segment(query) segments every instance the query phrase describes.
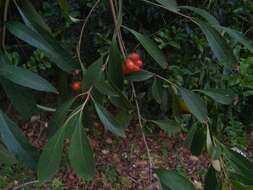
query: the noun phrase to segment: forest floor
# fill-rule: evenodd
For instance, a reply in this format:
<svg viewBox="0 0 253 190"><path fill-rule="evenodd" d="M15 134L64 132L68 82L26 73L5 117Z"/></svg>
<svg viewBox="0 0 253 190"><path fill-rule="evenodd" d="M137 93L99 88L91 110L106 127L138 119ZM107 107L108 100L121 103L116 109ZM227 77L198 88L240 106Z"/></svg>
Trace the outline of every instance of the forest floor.
<svg viewBox="0 0 253 190"><path fill-rule="evenodd" d="M36 174L32 171L25 168L19 163L12 167L0 166L0 190L6 190L15 189L17 187L22 190L40 190L44 189L61 190L65 189L68 190L76 189L91 190L154 190L159 189L159 184L155 175L150 175L150 170L149 159L140 127L134 123L126 130L127 137L123 139L114 136L110 133L104 130L101 124L95 122L93 130L89 130L90 141L93 147L95 154L97 166L97 174L94 180L90 182L85 182L76 176L69 166L67 156L63 158L62 168L54 178L48 184L39 184L36 180ZM155 167L161 167L176 170L184 175L188 176L193 182L197 189L203 189L204 176L208 167L208 157L204 154L198 157L191 155L190 151L182 144L185 138L184 133L175 137L169 137L160 131L145 130L146 139L150 152L152 162ZM43 147L47 141L47 136L46 131L47 123L38 117L33 119L31 122L23 124L22 128L25 134L33 145L39 149ZM22 184L27 185L21 188ZM66 140L66 145L68 144L68 140Z"/></svg>

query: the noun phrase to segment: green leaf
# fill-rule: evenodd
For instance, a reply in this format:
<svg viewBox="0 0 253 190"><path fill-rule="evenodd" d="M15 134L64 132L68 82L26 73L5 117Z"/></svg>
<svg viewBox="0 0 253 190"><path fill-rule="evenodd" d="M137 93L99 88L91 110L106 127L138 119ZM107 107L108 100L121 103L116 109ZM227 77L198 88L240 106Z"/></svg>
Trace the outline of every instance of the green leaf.
<svg viewBox="0 0 253 190"><path fill-rule="evenodd" d="M229 104L233 103L234 97L235 99L235 94L229 90L223 89L206 89L204 90L197 90L197 91L202 93L208 96L213 99L213 100L217 102L225 105L229 105Z"/></svg>
<svg viewBox="0 0 253 190"><path fill-rule="evenodd" d="M162 102L160 105L160 107L163 112L167 112L169 108L169 97L170 99L169 95L170 96L168 92L168 89L164 88L162 90L161 102Z"/></svg>
<svg viewBox="0 0 253 190"><path fill-rule="evenodd" d="M76 67L76 66L73 61L71 56L64 48L60 46L56 40L43 28L39 25L31 20L28 21L32 24L33 30L19 22L9 22L6 24L9 31L18 38L24 41L32 46L40 49L43 50L46 56L61 69L67 72L72 72Z"/></svg>
<svg viewBox="0 0 253 190"><path fill-rule="evenodd" d="M48 142L44 148L39 160L37 173L39 181L43 182L50 179L58 170L59 169L62 155L64 143L65 131L66 127L64 126L62 126L52 138L50 138Z"/></svg>
<svg viewBox="0 0 253 190"><path fill-rule="evenodd" d="M234 188L237 190L252 190L253 188L253 186L244 185L237 181L233 181L232 183Z"/></svg>
<svg viewBox="0 0 253 190"><path fill-rule="evenodd" d="M2 164L11 165L15 164L17 162L14 156L7 151L5 147L1 144L0 145L0 165Z"/></svg>
<svg viewBox="0 0 253 190"><path fill-rule="evenodd" d="M154 75L155 74L145 70L141 70L141 71L128 74L126 77L126 79L134 82L139 82L147 80L153 77Z"/></svg>
<svg viewBox="0 0 253 190"><path fill-rule="evenodd" d="M86 91L88 90L100 79L102 72L103 57L100 57L99 59L89 66L87 70L85 71L82 83L84 90Z"/></svg>
<svg viewBox="0 0 253 190"><path fill-rule="evenodd" d="M206 106L199 96L193 92L188 90L184 88L180 88L179 91L180 94L186 105L189 110L200 122L204 122L208 119L208 115Z"/></svg>
<svg viewBox="0 0 253 190"><path fill-rule="evenodd" d="M117 45L116 37L114 37L112 43L110 52L109 57L107 72L107 77L110 83L119 89L122 89L123 87L123 60L121 54Z"/></svg>
<svg viewBox="0 0 253 190"><path fill-rule="evenodd" d="M196 130L193 136L193 138L191 144L191 153L196 156L199 156L201 154L204 147L205 146L206 138L205 134L203 132L202 128L199 126Z"/></svg>
<svg viewBox="0 0 253 190"><path fill-rule="evenodd" d="M214 26L218 29L220 29L224 31L235 40L243 45L252 53L253 53L253 42L242 33L233 29L230 28L217 25Z"/></svg>
<svg viewBox="0 0 253 190"><path fill-rule="evenodd" d="M115 119L119 124L121 126L123 126L123 128L127 128L129 125L133 117L132 118L131 112L130 114L128 110L121 110L123 111L119 111L116 116Z"/></svg>
<svg viewBox="0 0 253 190"><path fill-rule="evenodd" d="M206 145L207 151L209 155L212 155L213 151L213 147L214 149L212 139L209 126L207 128L206 141Z"/></svg>
<svg viewBox="0 0 253 190"><path fill-rule="evenodd" d="M7 80L0 78L0 83L11 102L11 103L15 109L19 112L24 119L29 119L36 110L37 110L36 103L35 99L31 90L25 88L17 85Z"/></svg>
<svg viewBox="0 0 253 190"><path fill-rule="evenodd" d="M96 81L95 88L102 94L108 96L119 96L118 93L109 82L110 81L106 81L105 79L103 79L101 80L97 82Z"/></svg>
<svg viewBox="0 0 253 190"><path fill-rule="evenodd" d="M162 85L160 81L156 79L155 78L152 86L152 95L154 99L155 99L158 104L162 104L163 94L163 89Z"/></svg>
<svg viewBox="0 0 253 190"><path fill-rule="evenodd" d="M95 102L94 103L95 107L100 120L106 128L112 132L113 133L119 136L124 137L125 137L124 128L124 127L120 125L106 109L99 104Z"/></svg>
<svg viewBox="0 0 253 190"><path fill-rule="evenodd" d="M0 110L0 134L2 141L5 145L7 147L8 151L15 155L17 159L24 162L28 167L35 168L37 163L36 157L37 152L36 151L27 141L22 132L15 123L11 120Z"/></svg>
<svg viewBox="0 0 253 190"><path fill-rule="evenodd" d="M198 20L199 25L201 29L205 35L210 46L215 56L219 61L222 64L226 66L230 66L236 64L236 62L237 62L232 50L231 49L228 45L225 40L213 27L206 23L202 21Z"/></svg>
<svg viewBox="0 0 253 190"><path fill-rule="evenodd" d="M176 0L156 0L156 1L166 8L168 10L173 12L177 12L178 10L177 4Z"/></svg>
<svg viewBox="0 0 253 190"><path fill-rule="evenodd" d="M122 92L118 92L119 96L113 96L109 97L112 104L117 107L121 109L126 111L130 109L131 107L131 105L128 100Z"/></svg>
<svg viewBox="0 0 253 190"><path fill-rule="evenodd" d="M184 142L183 144L185 144L183 145L190 149L191 147L194 135L198 128L199 126L200 128L199 123L194 123L191 127L189 133L188 131L187 137Z"/></svg>
<svg viewBox="0 0 253 190"><path fill-rule="evenodd" d="M49 136L50 136L54 135L57 130L61 127L66 119L67 114L68 114L73 103L75 99L71 99L66 101L59 106L57 107L56 111L50 120L48 126L49 132Z"/></svg>
<svg viewBox="0 0 253 190"><path fill-rule="evenodd" d="M28 70L9 64L5 63L1 63L0 66L0 76L4 77L4 78L9 80L19 85L30 88L35 90L42 91L57 93L58 93L55 87L52 86L49 82L42 78L38 75Z"/></svg>
<svg viewBox="0 0 253 190"><path fill-rule="evenodd" d="M168 66L167 59L165 55L163 53L158 47L153 40L152 40L148 37L141 34L131 29L127 28L126 29L131 32L145 49L154 60L164 69L166 69Z"/></svg>
<svg viewBox="0 0 253 190"><path fill-rule="evenodd" d="M43 28L50 33L51 33L51 29L49 27L30 2L29 0L19 0L18 3L19 5L17 6L18 10L27 26L31 27L31 29L33 29L32 24L28 21L31 20L32 20Z"/></svg>
<svg viewBox="0 0 253 190"><path fill-rule="evenodd" d="M245 186L251 186L253 185L252 178L250 176L246 176L240 173L239 174L239 169L236 171L228 171L229 176L231 180L238 181ZM235 170L234 168L238 167L236 166L232 166L233 170Z"/></svg>
<svg viewBox="0 0 253 190"><path fill-rule="evenodd" d="M212 15L208 12L206 10L190 6L181 6L178 8L186 9L191 11L199 15L207 21L208 21L209 24L214 25L219 25L219 23L217 19Z"/></svg>
<svg viewBox="0 0 253 190"><path fill-rule="evenodd" d="M253 163L251 162L246 158L240 154L234 151L224 148L224 155L229 162L229 164L233 169L237 175L241 176L246 179L251 183L246 185L253 185Z"/></svg>
<svg viewBox="0 0 253 190"><path fill-rule="evenodd" d="M195 190L195 188L193 184L184 177L179 174L175 171L173 171L162 169L156 169L155 172L158 176L160 180L163 190Z"/></svg>
<svg viewBox="0 0 253 190"><path fill-rule="evenodd" d="M180 128L179 124L176 121L172 120L166 119L164 120L158 120L156 121L152 120L151 122L155 123L157 125L162 129L170 136L172 136L179 132Z"/></svg>
<svg viewBox="0 0 253 190"><path fill-rule="evenodd" d="M205 177L204 190L219 190L221 189L220 185L221 186L216 175L216 172L212 166L210 166L207 173Z"/></svg>
<svg viewBox="0 0 253 190"><path fill-rule="evenodd" d="M89 141L85 132L82 127L82 124L80 119L79 121L79 116L78 114L76 118L75 116L75 121L73 126L69 127L75 128L71 139L69 151L69 157L71 165L75 172L80 176L87 180L91 180L95 175L96 173L94 155L93 157L93 152L89 143Z"/></svg>

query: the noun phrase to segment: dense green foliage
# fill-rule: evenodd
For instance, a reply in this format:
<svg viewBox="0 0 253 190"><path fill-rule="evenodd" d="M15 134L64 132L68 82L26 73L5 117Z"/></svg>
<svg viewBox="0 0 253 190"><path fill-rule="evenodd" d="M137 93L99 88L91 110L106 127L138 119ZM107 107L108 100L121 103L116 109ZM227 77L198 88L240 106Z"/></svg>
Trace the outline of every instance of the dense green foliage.
<svg viewBox="0 0 253 190"><path fill-rule="evenodd" d="M28 166L37 169L38 179L43 182L51 178L59 169L63 153L64 139L69 138L70 142L67 154L71 165L77 174L87 180L91 180L96 173L94 156L85 130L84 112L88 109L93 111L107 130L120 137L125 137L125 128L129 125L131 118L138 120L141 129L158 126L170 136L183 132L187 133L186 143L194 156L198 156L204 152L208 153L210 160L210 166L205 178L205 189L229 190L233 187L239 190L253 187L253 165L250 158L244 156L247 147L246 132L252 130L252 108L253 82L252 77L253 43L248 37L253 36L252 23L253 4L249 1L187 1L162 0L148 1L144 0L78 1L39 1L33 4L27 0L18 1L12 0L8 9L16 10L10 19L3 18L2 33L3 40L0 55L0 84L15 109L26 119L42 108L38 103L46 104L42 97L45 92L59 95L55 97L60 105L52 105L58 108L49 123L49 141L40 154L30 146L18 127L5 112L0 110L0 155L4 162L14 155ZM176 172L150 166L160 179L162 188L172 190L195 189L191 182ZM129 74L123 74L124 61L130 53L137 51L144 63L142 71ZM82 89L77 93L70 93L69 84L72 79L68 73L76 73L80 69ZM1 1L0 7L5 13L8 7ZM17 41L25 47L15 47ZM9 36L4 35L7 28ZM51 108L42 107L46 111ZM22 55L22 51L29 52Z"/></svg>

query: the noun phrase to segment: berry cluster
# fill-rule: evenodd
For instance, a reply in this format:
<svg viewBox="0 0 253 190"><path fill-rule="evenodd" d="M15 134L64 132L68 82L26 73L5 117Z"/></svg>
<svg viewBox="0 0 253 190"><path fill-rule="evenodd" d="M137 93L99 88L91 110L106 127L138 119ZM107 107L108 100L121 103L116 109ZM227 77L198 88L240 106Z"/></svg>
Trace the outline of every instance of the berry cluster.
<svg viewBox="0 0 253 190"><path fill-rule="evenodd" d="M128 74L133 72L137 72L140 71L143 64L143 63L140 56L138 55L140 54L135 53L131 53L127 58L124 63L123 72L124 74Z"/></svg>

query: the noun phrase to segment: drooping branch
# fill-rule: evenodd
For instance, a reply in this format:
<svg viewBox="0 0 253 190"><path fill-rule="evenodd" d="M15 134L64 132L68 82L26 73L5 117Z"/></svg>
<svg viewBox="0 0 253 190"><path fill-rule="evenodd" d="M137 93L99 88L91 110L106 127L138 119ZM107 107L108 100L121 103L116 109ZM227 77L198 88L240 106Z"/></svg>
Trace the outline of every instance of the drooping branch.
<svg viewBox="0 0 253 190"><path fill-rule="evenodd" d="M6 35L6 29L5 22L6 22L8 18L8 14L9 2L11 1L7 0L5 2L5 3L3 15L3 21L2 36L2 47L4 51L5 49Z"/></svg>
<svg viewBox="0 0 253 190"><path fill-rule="evenodd" d="M79 37L79 39L76 49L78 59L82 69L84 70L83 61L82 63L81 55L80 50L81 52L81 47L82 41L84 34L84 30L89 20L89 19L97 6L100 1L101 0L97 0L93 6L84 20L83 23Z"/></svg>
<svg viewBox="0 0 253 190"><path fill-rule="evenodd" d="M116 11L115 6L115 4L113 0L109 0L112 14L113 18L114 26L115 24L115 29L118 41L119 47L121 52L124 57L125 59L126 57L126 51L123 40L122 35L120 30L120 26L117 21Z"/></svg>

